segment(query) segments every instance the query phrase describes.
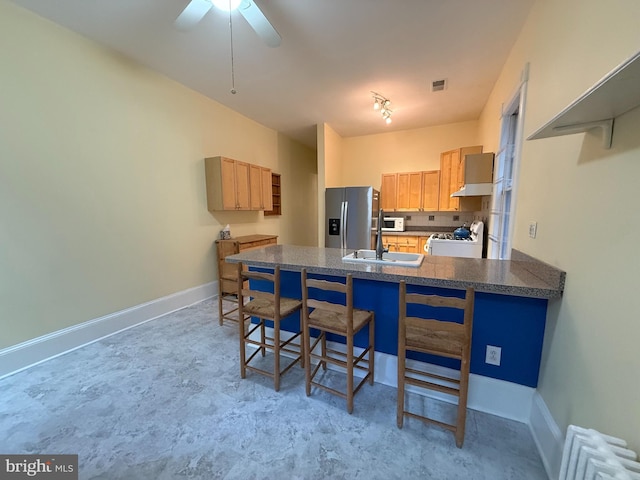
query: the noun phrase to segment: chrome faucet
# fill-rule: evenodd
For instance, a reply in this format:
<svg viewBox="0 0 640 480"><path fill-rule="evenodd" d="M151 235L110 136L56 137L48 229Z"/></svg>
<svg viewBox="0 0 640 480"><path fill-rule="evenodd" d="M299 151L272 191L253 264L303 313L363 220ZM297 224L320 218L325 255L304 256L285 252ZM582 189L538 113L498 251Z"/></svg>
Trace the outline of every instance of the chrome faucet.
<svg viewBox="0 0 640 480"><path fill-rule="evenodd" d="M386 249L384 248L382 238L383 213L383 209L380 209L379 211L377 227L376 253L376 260L382 260L384 253L388 252L388 248Z"/></svg>

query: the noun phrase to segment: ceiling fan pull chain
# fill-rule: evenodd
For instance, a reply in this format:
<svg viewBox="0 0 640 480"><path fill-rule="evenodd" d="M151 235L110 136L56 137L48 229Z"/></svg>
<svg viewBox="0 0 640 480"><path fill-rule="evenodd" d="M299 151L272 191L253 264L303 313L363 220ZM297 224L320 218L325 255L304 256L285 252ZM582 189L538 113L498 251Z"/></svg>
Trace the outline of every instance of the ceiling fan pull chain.
<svg viewBox="0 0 640 480"><path fill-rule="evenodd" d="M233 40L232 14L232 13L230 8L229 15L230 37L230 45L231 67L231 83L232 87L230 91L232 94L236 94L235 83L234 61ZM231 0L229 3L231 4Z"/></svg>

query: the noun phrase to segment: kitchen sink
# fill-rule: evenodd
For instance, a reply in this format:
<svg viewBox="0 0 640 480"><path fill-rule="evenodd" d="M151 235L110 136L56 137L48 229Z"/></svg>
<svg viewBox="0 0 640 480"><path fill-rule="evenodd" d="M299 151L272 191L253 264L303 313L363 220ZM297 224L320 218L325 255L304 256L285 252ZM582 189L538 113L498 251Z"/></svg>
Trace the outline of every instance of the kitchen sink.
<svg viewBox="0 0 640 480"><path fill-rule="evenodd" d="M344 256L342 259L343 262L356 263L369 263L380 264L392 266L419 267L424 259L424 255L415 253L393 252L389 252L383 253L382 259L376 259L376 254L375 250L371 250L361 249Z"/></svg>

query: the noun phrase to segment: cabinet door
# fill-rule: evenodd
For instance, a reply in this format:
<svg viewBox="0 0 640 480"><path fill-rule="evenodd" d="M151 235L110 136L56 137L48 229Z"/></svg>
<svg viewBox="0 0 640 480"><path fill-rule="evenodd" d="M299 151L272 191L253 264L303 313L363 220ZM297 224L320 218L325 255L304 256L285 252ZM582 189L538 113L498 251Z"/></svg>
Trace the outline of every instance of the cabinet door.
<svg viewBox="0 0 640 480"><path fill-rule="evenodd" d="M388 248L389 252L397 252L398 250L398 236L394 235L384 235L382 236L383 242L383 246L384 248Z"/></svg>
<svg viewBox="0 0 640 480"><path fill-rule="evenodd" d="M241 210L250 210L251 207L250 202L250 164L243 162L235 161L236 183L236 209Z"/></svg>
<svg viewBox="0 0 640 480"><path fill-rule="evenodd" d="M272 174L270 169L261 166L262 202L262 210L269 211L273 210L272 180Z"/></svg>
<svg viewBox="0 0 640 480"><path fill-rule="evenodd" d="M390 174L382 174L381 190L380 195L381 196L380 207L385 211L396 211L396 196L397 174L392 173Z"/></svg>
<svg viewBox="0 0 640 480"><path fill-rule="evenodd" d="M451 210L450 205L450 200L451 164L452 151L451 151L441 153L440 183L439 206L439 210L443 211L447 211Z"/></svg>
<svg viewBox="0 0 640 480"><path fill-rule="evenodd" d="M396 210L419 210L421 206L422 173L423 172L404 172L397 174L397 191L396 196L397 200L396 205Z"/></svg>
<svg viewBox="0 0 640 480"><path fill-rule="evenodd" d="M473 146L471 147L464 147L460 149L460 155L459 163L457 169L458 186L458 190L465 185L466 181L467 172L466 161L466 156L474 154L481 154L483 150L483 146Z"/></svg>
<svg viewBox="0 0 640 480"><path fill-rule="evenodd" d="M459 211L460 209L460 199L457 197L450 197L451 194L459 190L463 186L460 184L460 180L464 181L464 177L462 161L460 149L451 152L451 162L450 179L448 189L448 198L449 196L448 210ZM462 175L462 178L459 176Z"/></svg>
<svg viewBox="0 0 640 480"><path fill-rule="evenodd" d="M224 210L233 210L237 209L236 186L235 160L222 157L220 166L221 176L222 206Z"/></svg>
<svg viewBox="0 0 640 480"><path fill-rule="evenodd" d="M437 211L439 208L440 182L440 171L436 170L432 171L425 171L422 175L422 193L421 210L426 211Z"/></svg>
<svg viewBox="0 0 640 480"><path fill-rule="evenodd" d="M262 190L263 190L262 183L261 167L256 165L250 164L249 168L250 174L250 210L262 210L264 205Z"/></svg>
<svg viewBox="0 0 640 480"><path fill-rule="evenodd" d="M397 251L401 252L410 253L418 253L418 237L414 236L398 236L397 247Z"/></svg>
<svg viewBox="0 0 640 480"><path fill-rule="evenodd" d="M429 237L420 237L419 240L418 248L418 252L416 253L420 253L426 255L428 254L426 247L427 242Z"/></svg>

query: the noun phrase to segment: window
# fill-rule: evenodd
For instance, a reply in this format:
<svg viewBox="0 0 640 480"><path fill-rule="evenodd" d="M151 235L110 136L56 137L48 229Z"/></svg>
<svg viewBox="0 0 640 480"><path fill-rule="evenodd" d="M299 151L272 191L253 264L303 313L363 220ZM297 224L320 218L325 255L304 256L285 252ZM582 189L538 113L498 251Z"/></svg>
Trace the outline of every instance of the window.
<svg viewBox="0 0 640 480"><path fill-rule="evenodd" d="M511 253L517 182L521 152L524 111L528 70L528 64L522 74L522 81L515 95L503 110L500 140L500 147L496 153L492 203L490 218L488 257L494 259L509 259Z"/></svg>

